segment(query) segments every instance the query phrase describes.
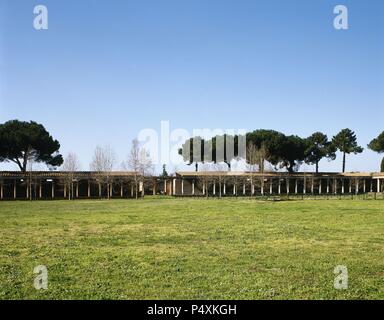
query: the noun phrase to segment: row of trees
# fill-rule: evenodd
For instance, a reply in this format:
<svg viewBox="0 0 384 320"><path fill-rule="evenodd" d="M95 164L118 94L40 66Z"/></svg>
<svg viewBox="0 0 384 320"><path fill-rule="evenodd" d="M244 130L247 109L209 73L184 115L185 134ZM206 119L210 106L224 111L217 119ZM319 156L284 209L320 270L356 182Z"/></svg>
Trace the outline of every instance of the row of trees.
<svg viewBox="0 0 384 320"><path fill-rule="evenodd" d="M76 181L76 172L81 170L80 162L76 154L71 151L65 158L59 153L60 147L60 143L51 136L44 126L35 122L24 122L16 120L12 120L0 125L0 162L12 162L16 164L22 172L26 172L31 169L31 163L44 163L52 170L61 166L62 170L68 172L64 179L63 183L69 199L74 198L74 184ZM132 171L132 179L135 186L135 194L137 199L139 192L139 185L144 183L144 176L150 175L153 169L151 160L146 150L140 147L139 143L135 138L132 142L131 149L127 160L122 163L121 167L125 170ZM93 158L90 164L90 169L98 174L98 183L100 188L107 191L106 194L109 199L110 194L109 190L112 183L112 172L116 166L116 157L114 152L110 146L97 146L94 152ZM30 178L29 183L29 188L32 188L33 182Z"/></svg>
<svg viewBox="0 0 384 320"><path fill-rule="evenodd" d="M239 149L240 141L247 141L246 161L248 165L257 165L260 171L264 171L264 166L266 162L278 169L284 168L290 172L296 171L302 163L316 165L316 173L319 169L319 162L324 158L335 161L337 150L343 154L342 171L345 172L346 154L357 154L363 152L363 148L358 145L356 135L351 129L343 129L330 140L325 133L317 132L306 138L302 138L296 135L285 135L280 132L272 130L257 130L248 133L244 136L218 136L206 141L199 137L187 140L179 151L185 161L190 164L195 163L197 169L199 163L226 163L229 167L232 160L240 158ZM70 172L75 172L79 169L76 163L77 159L74 154L70 154L64 163L63 156L59 153L60 143L51 136L44 126L35 122L24 122L16 120L12 120L0 125L0 162L14 162L22 172L26 172L28 168L28 163L34 162L47 164L49 168L54 169L64 164L63 169ZM138 141L133 140L131 150L127 161L123 163L123 168L134 172L138 175L136 180L139 181L140 177L152 167L148 153L140 147ZM111 172L115 164L114 153L110 147L97 147L90 168L97 172ZM368 148L379 153L384 153L384 131L368 144ZM380 170L384 172L384 158ZM224 150L217 150L219 145L224 146ZM109 175L104 175L108 185ZM218 153L222 153L221 157L216 157Z"/></svg>
<svg viewBox="0 0 384 320"><path fill-rule="evenodd" d="M138 139L133 139L131 149L126 161L121 164L121 169L132 172L132 176L126 178L129 182L133 183L135 189L134 192L137 199L140 192L139 187L141 184L144 189L146 179L145 178L153 174L153 165L149 153L143 148L141 148ZM97 173L97 183L99 184L100 194L105 193L108 199L110 198L110 192L114 178L112 173L116 166L116 155L112 148L108 145L104 146L97 146L94 152L93 158L90 166L90 170ZM68 198L70 199L74 197L74 183L76 180L76 172L80 171L81 167L80 162L76 154L71 151L65 158L62 166L62 170L68 173L65 177L64 184L68 191Z"/></svg>
<svg viewBox="0 0 384 320"><path fill-rule="evenodd" d="M326 134L317 131L307 138L302 138L296 135L286 135L280 132L272 130L256 130L246 134L247 150L245 159L248 165L257 165L259 171L263 172L266 161L276 169L281 169L285 168L288 172L293 172L298 170L301 164L305 163L315 166L317 173L319 170L319 164L322 159L335 160L337 151L341 152L343 156L342 165L342 172L345 172L346 164L346 155L362 153L364 149L358 145L356 134L351 130L347 128L342 130L330 140ZM231 160L239 160L239 142L243 138L240 136L234 136L224 135L205 140L200 137L195 137L187 140L179 150L179 154L183 156L184 161L190 164L195 164L197 172L199 163L206 163L209 158L211 162L216 163L216 157L219 141L224 142L220 144L224 149L224 158L223 162L227 164L230 169ZM368 148L379 153L384 152L384 132L368 144ZM225 141L233 141L233 150L228 150L228 145ZM381 167L384 172L384 158Z"/></svg>

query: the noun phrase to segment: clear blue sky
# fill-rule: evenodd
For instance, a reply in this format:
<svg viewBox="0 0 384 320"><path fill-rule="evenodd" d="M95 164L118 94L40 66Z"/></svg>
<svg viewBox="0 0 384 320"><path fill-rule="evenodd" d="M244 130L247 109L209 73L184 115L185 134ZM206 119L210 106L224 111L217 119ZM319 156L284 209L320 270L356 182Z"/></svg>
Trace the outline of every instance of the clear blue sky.
<svg viewBox="0 0 384 320"><path fill-rule="evenodd" d="M72 150L79 155L83 169L87 170L96 144L111 144L122 161L129 152L130 142L142 128L160 129L160 120L170 120L172 129L215 128L275 129L288 134L297 134L305 137L316 131L323 131L331 137L343 128L348 127L356 131L360 145L364 146L384 129L384 0L312 0L263 0L151 0L130 1L52 0L0 0L0 123L12 119L33 120L43 123L53 136L61 142L63 155ZM347 157L347 171L378 171L381 156L367 150L361 155ZM47 5L49 12L49 30L37 31L33 28L33 7L38 4ZM349 30L335 30L333 26L333 7L338 4L345 4L349 10ZM334 162L321 162L320 170L339 171L341 167L341 156Z"/></svg>

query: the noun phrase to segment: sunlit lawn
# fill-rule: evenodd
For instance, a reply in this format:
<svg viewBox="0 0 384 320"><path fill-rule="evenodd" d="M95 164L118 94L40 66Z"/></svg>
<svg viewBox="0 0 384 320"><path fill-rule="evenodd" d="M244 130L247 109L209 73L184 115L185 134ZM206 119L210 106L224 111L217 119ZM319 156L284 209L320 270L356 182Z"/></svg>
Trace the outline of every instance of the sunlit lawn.
<svg viewBox="0 0 384 320"><path fill-rule="evenodd" d="M272 202L247 199L193 199L147 198L143 200L124 200L0 202L0 299L374 299L384 299L384 200L317 200ZM33 268L38 265L47 265L49 284L48 290L37 291L33 286ZM349 289L342 291L334 289L334 269L338 264L347 266L349 273Z"/></svg>

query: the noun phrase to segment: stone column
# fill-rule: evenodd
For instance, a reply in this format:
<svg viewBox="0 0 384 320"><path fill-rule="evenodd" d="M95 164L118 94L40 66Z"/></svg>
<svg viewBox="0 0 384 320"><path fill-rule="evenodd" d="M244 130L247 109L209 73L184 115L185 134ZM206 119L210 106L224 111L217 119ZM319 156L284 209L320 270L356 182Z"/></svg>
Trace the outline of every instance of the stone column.
<svg viewBox="0 0 384 320"><path fill-rule="evenodd" d="M204 181L203 184L203 189L202 192L204 196L205 194L205 190L206 192L205 187L206 189L205 183Z"/></svg>
<svg viewBox="0 0 384 320"><path fill-rule="evenodd" d="M295 182L295 194L299 193L298 192L298 181L296 177Z"/></svg>
<svg viewBox="0 0 384 320"><path fill-rule="evenodd" d="M322 194L322 179L321 178L317 181L319 181L319 194Z"/></svg>
<svg viewBox="0 0 384 320"><path fill-rule="evenodd" d="M314 194L314 179L312 176L311 183L311 194Z"/></svg>
<svg viewBox="0 0 384 320"><path fill-rule="evenodd" d="M330 181L328 177L327 182L327 193L328 195L330 191L329 184Z"/></svg>
<svg viewBox="0 0 384 320"><path fill-rule="evenodd" d="M270 193L272 196L273 190L273 178L271 178L270 181Z"/></svg>
<svg viewBox="0 0 384 320"><path fill-rule="evenodd" d="M350 177L349 182L349 193L352 194L352 180Z"/></svg>
<svg viewBox="0 0 384 320"><path fill-rule="evenodd" d="M246 186L244 181L243 183L243 195L247 194L246 193Z"/></svg>
<svg viewBox="0 0 384 320"><path fill-rule="evenodd" d="M42 183L40 179L39 184L39 197L41 200L42 196Z"/></svg>
<svg viewBox="0 0 384 320"><path fill-rule="evenodd" d="M54 181L52 178L52 185L51 190L52 200L54 198L55 192L55 188Z"/></svg>
<svg viewBox="0 0 384 320"><path fill-rule="evenodd" d="M342 180L342 194L346 193L345 192L345 182L343 178Z"/></svg>
<svg viewBox="0 0 384 320"><path fill-rule="evenodd" d="M123 182L121 180L120 190L120 194L121 198L123 198L124 192L123 186Z"/></svg>
<svg viewBox="0 0 384 320"><path fill-rule="evenodd" d="M235 197L236 193L236 186L234 183L233 188L233 194Z"/></svg>
<svg viewBox="0 0 384 320"><path fill-rule="evenodd" d="M14 180L14 191L13 189L14 199L18 198L17 197L17 189L16 180Z"/></svg>
<svg viewBox="0 0 384 320"><path fill-rule="evenodd" d="M226 195L226 184L224 181L223 188L223 195Z"/></svg>
<svg viewBox="0 0 384 320"><path fill-rule="evenodd" d="M99 194L100 199L102 197L101 190L101 184L99 183L98 182Z"/></svg>
<svg viewBox="0 0 384 320"><path fill-rule="evenodd" d="M279 176L278 183L278 194L281 194L281 179Z"/></svg>
<svg viewBox="0 0 384 320"><path fill-rule="evenodd" d="M216 184L214 181L213 186L213 195L216 195Z"/></svg>
<svg viewBox="0 0 384 320"><path fill-rule="evenodd" d="M195 182L193 179L192 184L192 195L195 195ZM204 188L205 182L204 184L203 182L203 190Z"/></svg>
<svg viewBox="0 0 384 320"><path fill-rule="evenodd" d="M156 179L153 179L153 195L156 195L157 181Z"/></svg>
<svg viewBox="0 0 384 320"><path fill-rule="evenodd" d="M164 183L164 193L166 196L167 192L167 181L165 178Z"/></svg>
<svg viewBox="0 0 384 320"><path fill-rule="evenodd" d="M184 195L184 180L182 177L181 184L181 194Z"/></svg>
<svg viewBox="0 0 384 320"><path fill-rule="evenodd" d="M79 198L79 183L80 182L76 181L76 198Z"/></svg>
<svg viewBox="0 0 384 320"><path fill-rule="evenodd" d="M366 191L366 180L364 177L363 184L363 192L365 195Z"/></svg>
<svg viewBox="0 0 384 320"><path fill-rule="evenodd" d="M131 182L131 196L133 199L134 195L134 186Z"/></svg>
<svg viewBox="0 0 384 320"><path fill-rule="evenodd" d="M360 180L356 179L356 183L355 192L356 196L359 192L359 181Z"/></svg>
<svg viewBox="0 0 384 320"><path fill-rule="evenodd" d="M253 179L251 182L251 195L254 195L254 190Z"/></svg>
<svg viewBox="0 0 384 320"><path fill-rule="evenodd" d="M290 193L290 180L288 177L286 180L286 190L288 196Z"/></svg>
<svg viewBox="0 0 384 320"><path fill-rule="evenodd" d="M377 192L380 192L381 191L380 186L380 180L378 177L377 182Z"/></svg>
<svg viewBox="0 0 384 320"><path fill-rule="evenodd" d="M334 178L334 193L336 196L337 192L337 180L338 179Z"/></svg>
<svg viewBox="0 0 384 320"><path fill-rule="evenodd" d="M176 195L176 179L173 179L173 183L172 194L175 195Z"/></svg>
<svg viewBox="0 0 384 320"><path fill-rule="evenodd" d="M263 197L264 193L264 178L261 178L261 194Z"/></svg>
<svg viewBox="0 0 384 320"><path fill-rule="evenodd" d="M89 199L91 197L90 182L88 179L87 186L87 195Z"/></svg>
<svg viewBox="0 0 384 320"><path fill-rule="evenodd" d="M3 200L3 182L1 182L0 185L0 199Z"/></svg>
<svg viewBox="0 0 384 320"><path fill-rule="evenodd" d="M304 177L303 186L303 194L306 194L306 188L307 190L306 181L306 177Z"/></svg>
<svg viewBox="0 0 384 320"><path fill-rule="evenodd" d="M26 198L29 199L29 182L27 182L26 187Z"/></svg>

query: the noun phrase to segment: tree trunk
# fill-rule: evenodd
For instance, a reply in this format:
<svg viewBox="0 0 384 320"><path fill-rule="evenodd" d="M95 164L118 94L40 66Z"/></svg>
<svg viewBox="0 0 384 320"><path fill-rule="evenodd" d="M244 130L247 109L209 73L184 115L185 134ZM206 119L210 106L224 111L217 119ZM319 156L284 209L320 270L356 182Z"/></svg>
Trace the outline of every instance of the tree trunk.
<svg viewBox="0 0 384 320"><path fill-rule="evenodd" d="M383 157L381 164L381 172L384 172L384 159Z"/></svg>
<svg viewBox="0 0 384 320"><path fill-rule="evenodd" d="M320 172L319 171L319 163L320 162L316 161L316 173Z"/></svg>
<svg viewBox="0 0 384 320"><path fill-rule="evenodd" d="M30 171L30 176L28 181L29 195L29 200L32 201L32 182L31 173Z"/></svg>
<svg viewBox="0 0 384 320"><path fill-rule="evenodd" d="M251 199L253 196L253 179L252 177L251 177L250 181L251 179L250 187L251 191L250 189L251 195Z"/></svg>
<svg viewBox="0 0 384 320"><path fill-rule="evenodd" d="M16 159L10 159L11 161L17 164L21 172L23 172L23 167L18 158L14 158Z"/></svg>
<svg viewBox="0 0 384 320"><path fill-rule="evenodd" d="M28 154L28 152L25 152L23 156L23 166L22 171L24 174L27 170Z"/></svg>
<svg viewBox="0 0 384 320"><path fill-rule="evenodd" d="M345 170L346 157L346 153L344 152L343 152L343 158L342 171L344 174Z"/></svg>

